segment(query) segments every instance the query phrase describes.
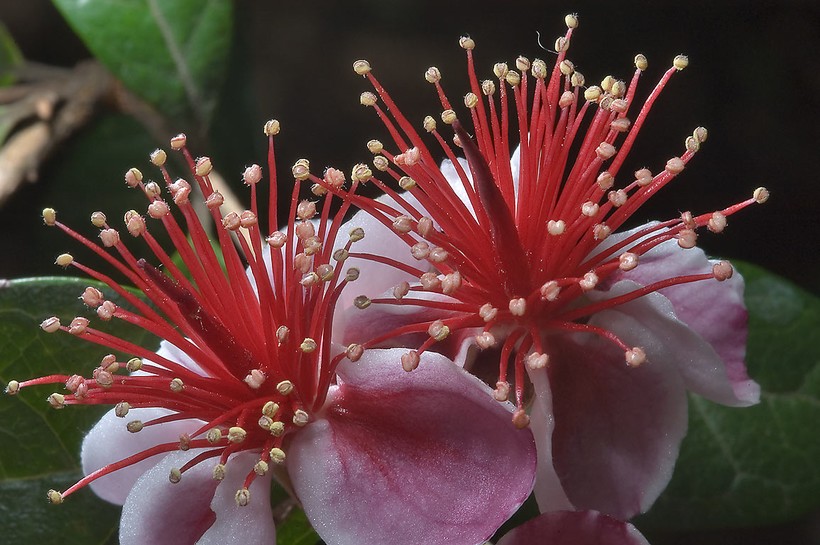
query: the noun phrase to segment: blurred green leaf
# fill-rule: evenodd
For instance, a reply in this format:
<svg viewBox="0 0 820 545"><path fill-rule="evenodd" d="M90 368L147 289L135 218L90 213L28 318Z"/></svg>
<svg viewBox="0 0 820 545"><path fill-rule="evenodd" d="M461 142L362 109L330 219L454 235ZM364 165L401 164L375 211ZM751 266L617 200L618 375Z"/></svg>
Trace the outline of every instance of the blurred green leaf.
<svg viewBox="0 0 820 545"><path fill-rule="evenodd" d="M820 418L820 300L787 281L755 266L742 264L738 267L746 280L746 302L749 312L749 336L747 358L748 373L760 383L763 392L760 405L741 409L719 406L696 396L690 396L689 415L689 432L683 443L676 470L670 485L649 513L639 519L638 523L647 527L680 530L767 525L793 520L818 508L820 504L820 437L817 425Z"/></svg>
<svg viewBox="0 0 820 545"><path fill-rule="evenodd" d="M314 531L303 510L296 506L289 514L282 523L277 526L277 545L314 545L320 541L318 534Z"/></svg>
<svg viewBox="0 0 820 545"><path fill-rule="evenodd" d="M172 121L185 125L194 121L202 129L208 126L225 73L232 34L233 6L230 0L52 0L96 57L133 92L147 101Z"/></svg>
<svg viewBox="0 0 820 545"><path fill-rule="evenodd" d="M13 84L16 78L14 72L23 62L23 57L13 38L4 25L0 21L0 87L7 86Z"/></svg>
<svg viewBox="0 0 820 545"><path fill-rule="evenodd" d="M82 490L69 498L60 506L49 505L46 500L47 489L65 489L82 477L79 461L80 444L84 435L106 409L102 407L73 406L60 411L53 410L45 401L47 394L64 389L59 384L24 388L16 397L0 396L0 433L3 437L0 452L0 517L3 521L3 541L9 543L60 543L66 545L79 545L115 543L120 509L99 499L89 490ZM10 379L22 380L56 373L89 375L109 350L62 333L48 334L39 329L39 322L55 314L66 323L76 315L94 315L76 299L87 285L97 285L113 302L123 303L111 289L86 280L71 278L42 278L7 281L0 287L0 379L4 388ZM146 347L155 348L159 342L143 331L116 320L108 323L95 319L95 327Z"/></svg>

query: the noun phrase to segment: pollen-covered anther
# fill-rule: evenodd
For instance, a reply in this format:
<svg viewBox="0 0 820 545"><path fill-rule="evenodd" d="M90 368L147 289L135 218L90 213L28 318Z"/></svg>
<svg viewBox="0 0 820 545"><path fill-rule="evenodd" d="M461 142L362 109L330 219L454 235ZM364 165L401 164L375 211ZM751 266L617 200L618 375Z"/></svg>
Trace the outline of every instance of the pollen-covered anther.
<svg viewBox="0 0 820 545"><path fill-rule="evenodd" d="M280 421L274 421L271 425L269 430L272 436L276 437L280 437L284 434L285 428L285 424Z"/></svg>
<svg viewBox="0 0 820 545"><path fill-rule="evenodd" d="M108 228L110 229L104 229L100 231L99 236L102 243L105 247L112 247L117 245L120 241L120 237L118 232L114 229Z"/></svg>
<svg viewBox="0 0 820 545"><path fill-rule="evenodd" d="M403 234L411 231L414 223L414 220L410 217L405 215L401 215L393 220L392 227L395 232Z"/></svg>
<svg viewBox="0 0 820 545"><path fill-rule="evenodd" d="M277 464L282 464L286 458L286 454L281 448L275 447L269 451L271 461Z"/></svg>
<svg viewBox="0 0 820 545"><path fill-rule="evenodd" d="M570 79L571 86L575 88L584 87L585 83L585 76L580 72L576 70L571 76Z"/></svg>
<svg viewBox="0 0 820 545"><path fill-rule="evenodd" d="M619 257L619 269L623 271L629 271L634 269L638 265L639 261L639 257L637 254L630 252L623 252Z"/></svg>
<svg viewBox="0 0 820 545"><path fill-rule="evenodd" d="M446 295L450 295L460 288L462 284L462 276L457 270L452 273L447 273L441 281L441 285L442 293Z"/></svg>
<svg viewBox="0 0 820 545"><path fill-rule="evenodd" d="M57 392L50 394L47 398L48 403L50 404L52 408L57 409L63 409L65 406L65 396Z"/></svg>
<svg viewBox="0 0 820 545"><path fill-rule="evenodd" d="M509 398L510 390L510 386L509 382L503 381L498 381L492 395L495 400L499 402L506 402Z"/></svg>
<svg viewBox="0 0 820 545"><path fill-rule="evenodd" d="M485 80L481 82L482 93L486 96L492 96L496 91L496 86L494 81L490 80Z"/></svg>
<svg viewBox="0 0 820 545"><path fill-rule="evenodd" d="M468 109L472 109L476 107L478 103L478 96L471 92L468 92L464 97L464 104Z"/></svg>
<svg viewBox="0 0 820 545"><path fill-rule="evenodd" d="M153 199L158 197L162 194L162 189L158 183L152 181L145 184L143 188L143 192L149 199ZM178 184L181 180L177 180Z"/></svg>
<svg viewBox="0 0 820 545"><path fill-rule="evenodd" d="M139 169L135 168L131 168L126 172L124 176L124 180L127 186L131 188L138 186L143 179L143 175Z"/></svg>
<svg viewBox="0 0 820 545"><path fill-rule="evenodd" d="M487 323L492 322L497 316L498 310L489 303L485 303L480 307L478 311L478 315Z"/></svg>
<svg viewBox="0 0 820 545"><path fill-rule="evenodd" d="M435 272L428 272L423 274L419 278L419 282L422 288L426 291L438 291L441 287L441 280Z"/></svg>
<svg viewBox="0 0 820 545"><path fill-rule="evenodd" d="M47 498L50 503L54 505L60 505L63 501L63 494L58 491L53 489L49 489L47 493Z"/></svg>
<svg viewBox="0 0 820 545"><path fill-rule="evenodd" d="M292 174L295 180L303 181L309 178L310 174L310 162L306 159L300 159L296 161L292 167Z"/></svg>
<svg viewBox="0 0 820 545"><path fill-rule="evenodd" d="M165 151L161 149L155 149L149 156L150 161L156 166L160 167L164 165L167 160L167 155Z"/></svg>
<svg viewBox="0 0 820 545"><path fill-rule="evenodd" d="M687 136L684 143L686 150L693 153L699 151L700 147L700 143L692 136Z"/></svg>
<svg viewBox="0 0 820 545"><path fill-rule="evenodd" d="M614 191L610 191L607 195L609 202L616 208L624 205L627 201L628 196L624 189L619 189Z"/></svg>
<svg viewBox="0 0 820 545"><path fill-rule="evenodd" d="M566 26L570 29L574 29L578 27L579 21L578 14L574 13L565 15L565 22Z"/></svg>
<svg viewBox="0 0 820 545"><path fill-rule="evenodd" d="M280 344L285 342L288 340L290 329L286 326L282 325L277 328L276 335L277 339Z"/></svg>
<svg viewBox="0 0 820 545"><path fill-rule="evenodd" d="M390 164L388 159L382 155L378 155L373 158L373 164L376 169L382 172L386 172L389 168Z"/></svg>
<svg viewBox="0 0 820 545"><path fill-rule="evenodd" d="M245 429L239 426L233 426L229 428L227 438L232 443L240 443L244 441L247 437L247 433Z"/></svg>
<svg viewBox="0 0 820 545"><path fill-rule="evenodd" d="M131 408L129 403L125 401L116 404L114 410L117 417L123 418L127 415Z"/></svg>
<svg viewBox="0 0 820 545"><path fill-rule="evenodd" d="M762 204L766 202L769 198L770 194L768 190L764 187L758 187L753 193L753 198L758 204Z"/></svg>
<svg viewBox="0 0 820 545"><path fill-rule="evenodd" d="M383 151L384 147L382 142L376 139L372 139L367 142L366 146L369 152L375 155L380 153Z"/></svg>
<svg viewBox="0 0 820 545"><path fill-rule="evenodd" d="M183 380L177 377L171 380L169 384L170 390L175 393L181 393L184 389L184 385Z"/></svg>
<svg viewBox="0 0 820 545"><path fill-rule="evenodd" d="M398 183L401 188L407 191L415 187L417 182L412 178L408 176L403 176L399 179Z"/></svg>
<svg viewBox="0 0 820 545"><path fill-rule="evenodd" d="M225 465L220 463L215 465L212 472L212 478L217 481L221 481L224 480L226 473L226 469Z"/></svg>
<svg viewBox="0 0 820 545"><path fill-rule="evenodd" d="M132 420L127 423L126 426L127 431L131 433L139 433L144 427L144 423L140 420Z"/></svg>
<svg viewBox="0 0 820 545"><path fill-rule="evenodd" d="M607 238L611 233L611 228L607 225L603 223L593 225L593 236L596 241L601 241Z"/></svg>
<svg viewBox="0 0 820 545"><path fill-rule="evenodd" d="M43 221L45 225L50 226L55 225L56 221L56 211L52 208L44 208L42 212Z"/></svg>
<svg viewBox="0 0 820 545"><path fill-rule="evenodd" d="M729 262L725 261L721 261L713 265L712 270L713 275L716 280L720 281L724 281L732 277L734 272L733 266Z"/></svg>
<svg viewBox="0 0 820 545"><path fill-rule="evenodd" d="M358 361L361 357L364 351L363 345L357 343L353 343L348 345L345 351L346 356L350 361L354 362Z"/></svg>
<svg viewBox="0 0 820 545"><path fill-rule="evenodd" d="M96 211L91 214L90 218L90 222L97 228L101 228L105 227L107 220L106 215L100 211Z"/></svg>
<svg viewBox="0 0 820 545"><path fill-rule="evenodd" d="M258 369L254 369L249 372L249 374L244 378L244 382L251 388L256 389L260 388L266 379L266 375L262 371Z"/></svg>
<svg viewBox="0 0 820 545"><path fill-rule="evenodd" d="M222 439L222 433L220 429L216 428L212 428L207 431L205 438L211 444L215 444L219 443Z"/></svg>
<svg viewBox="0 0 820 545"><path fill-rule="evenodd" d="M130 359L126 363L126 367L129 372L133 372L137 371L141 369L143 363L141 359L136 357Z"/></svg>
<svg viewBox="0 0 820 545"><path fill-rule="evenodd" d="M682 229L676 236L678 244L681 248L686 249L690 249L695 247L697 239L697 234L695 230L686 228L688 229Z"/></svg>
<svg viewBox="0 0 820 545"><path fill-rule="evenodd" d="M413 245L410 250L411 255L417 260L427 259L430 253L430 245L426 242L422 241Z"/></svg>
<svg viewBox="0 0 820 545"><path fill-rule="evenodd" d="M400 360L403 368L406 372L410 372L416 369L419 365L420 361L420 357L417 351L411 350L401 356Z"/></svg>
<svg viewBox="0 0 820 545"><path fill-rule="evenodd" d="M440 81L442 77L440 70L436 66L431 66L425 71L424 76L426 81L432 84L436 83Z"/></svg>
<svg viewBox="0 0 820 545"><path fill-rule="evenodd" d="M601 96L603 92L601 88L597 86L589 86L584 92L584 99L589 102L597 102Z"/></svg>
<svg viewBox="0 0 820 545"><path fill-rule="evenodd" d="M285 396L289 395L294 389L294 384L289 380L283 380L277 384L276 388L279 393Z"/></svg>
<svg viewBox="0 0 820 545"><path fill-rule="evenodd" d="M68 328L68 332L73 335L80 335L85 333L86 329L90 323L88 319L83 317L75 317L70 323Z"/></svg>
<svg viewBox="0 0 820 545"><path fill-rule="evenodd" d="M460 47L466 50L471 50L475 48L475 41L470 37L465 35L459 38L459 43Z"/></svg>
<svg viewBox="0 0 820 545"><path fill-rule="evenodd" d="M206 156L204 156L196 159L194 168L196 176L201 176L199 177L207 176L210 174L213 168L212 162L210 158Z"/></svg>
<svg viewBox="0 0 820 545"><path fill-rule="evenodd" d="M566 224L564 220L549 220L547 224L547 230L550 235L556 236L560 235L564 233L566 228Z"/></svg>
<svg viewBox="0 0 820 545"><path fill-rule="evenodd" d="M448 337L450 332L450 328L441 320L436 320L428 326L427 332L429 336L438 342L442 341Z"/></svg>
<svg viewBox="0 0 820 545"><path fill-rule="evenodd" d="M523 429L527 427L530 422L530 418L527 414L523 409L518 409L513 412L512 421L513 425L518 429Z"/></svg>
<svg viewBox="0 0 820 545"><path fill-rule="evenodd" d="M243 488L237 491L235 495L235 499L236 503L239 507L244 507L249 504L251 495L249 489Z"/></svg>
<svg viewBox="0 0 820 545"><path fill-rule="evenodd" d="M371 305L371 299L363 294L359 296L355 297L353 302L355 307L358 309L363 310L367 308Z"/></svg>
<svg viewBox="0 0 820 545"><path fill-rule="evenodd" d="M410 286L407 281L403 281L393 287L392 294L395 299L400 300L404 297L409 293Z"/></svg>
<svg viewBox="0 0 820 545"><path fill-rule="evenodd" d="M47 318L40 323L40 328L47 333L53 333L60 329L60 319L55 316L51 316L50 318Z"/></svg>
<svg viewBox="0 0 820 545"><path fill-rule="evenodd" d="M527 307L525 298L514 298L509 301L509 307L510 313L514 316L523 316L526 312Z"/></svg>
<svg viewBox="0 0 820 545"><path fill-rule="evenodd" d="M517 69L523 72L525 72L531 68L532 64L528 57L520 56L516 58L515 64Z"/></svg>
<svg viewBox="0 0 820 545"><path fill-rule="evenodd" d="M521 75L517 71L513 70L509 70L505 75L504 79L510 86L515 87L519 85L521 81Z"/></svg>
<svg viewBox="0 0 820 545"><path fill-rule="evenodd" d="M187 136L183 133L181 133L171 138L170 145L173 150L179 150L186 146L187 140Z"/></svg>
<svg viewBox="0 0 820 545"><path fill-rule="evenodd" d="M625 352L625 360L628 366L633 367L637 367L641 365L646 362L646 353L642 348L638 347L633 347L633 348Z"/></svg>
<svg viewBox="0 0 820 545"><path fill-rule="evenodd" d="M360 94L360 104L364 106L373 107L377 102L377 96L371 92L367 91Z"/></svg>
<svg viewBox="0 0 820 545"><path fill-rule="evenodd" d="M254 472L256 475L263 476L268 472L269 468L268 463L263 460L259 460L254 466Z"/></svg>
<svg viewBox="0 0 820 545"><path fill-rule="evenodd" d="M170 472L169 473L169 481L174 484L179 483L181 480L182 474L179 468L171 468Z"/></svg>
<svg viewBox="0 0 820 545"><path fill-rule="evenodd" d="M548 365L549 359L548 355L536 352L532 352L525 357L525 362L528 368L532 370L536 370L545 368Z"/></svg>
<svg viewBox="0 0 820 545"><path fill-rule="evenodd" d="M351 180L355 182L364 183L370 180L373 174L371 169L367 165L363 163L359 163L352 168L351 175Z"/></svg>
<svg viewBox="0 0 820 545"><path fill-rule="evenodd" d="M602 142L596 149L596 154L601 160L605 160L609 159L615 155L616 149L613 145L606 142Z"/></svg>
<svg viewBox="0 0 820 545"><path fill-rule="evenodd" d="M272 119L267 121L264 125L263 130L264 134L268 137L278 135L281 129L281 126L279 121L275 119Z"/></svg>
<svg viewBox="0 0 820 545"><path fill-rule="evenodd" d="M293 424L297 426L302 427L306 425L310 421L309 416L307 412L302 409L297 409L294 413L292 419Z"/></svg>
<svg viewBox="0 0 820 545"><path fill-rule="evenodd" d="M587 217L594 217L598 213L599 209L599 205L591 201L587 201L581 205L581 214Z"/></svg>
<svg viewBox="0 0 820 545"><path fill-rule="evenodd" d="M370 72L372 68L368 60L360 59L353 62L353 69L356 74L364 77Z"/></svg>
<svg viewBox="0 0 820 545"><path fill-rule="evenodd" d="M493 347L496 343L496 339L494 335L488 331L483 332L478 334L475 338L476 345L482 350L487 349Z"/></svg>
<svg viewBox="0 0 820 545"><path fill-rule="evenodd" d="M307 337L301 343L299 349L304 353L312 353L317 349L318 345L316 341L311 338Z"/></svg>
<svg viewBox="0 0 820 545"><path fill-rule="evenodd" d="M564 59L559 65L559 69L562 75L567 76L571 76L575 69L574 63L567 59ZM538 71L542 73L541 79L542 78L547 74L545 74L546 66L544 62L539 60L536 60L539 64L543 66L543 71ZM537 77L535 67L533 67L533 76Z"/></svg>
<svg viewBox="0 0 820 545"><path fill-rule="evenodd" d="M642 54L637 54L634 58L634 64L636 68L641 71L645 71L648 66L648 61L646 56Z"/></svg>
<svg viewBox="0 0 820 545"><path fill-rule="evenodd" d="M59 255L55 261L55 264L62 267L67 267L72 264L74 260L72 254L64 253Z"/></svg>
<svg viewBox="0 0 820 545"><path fill-rule="evenodd" d="M594 289L597 285L599 281L598 275L593 271L589 271L580 279L578 283L582 290L587 291Z"/></svg>
<svg viewBox="0 0 820 545"><path fill-rule="evenodd" d="M714 212L711 216L707 223L707 227L711 232L716 233L720 233L724 230L727 225L727 219L725 215L720 212Z"/></svg>
<svg viewBox="0 0 820 545"><path fill-rule="evenodd" d="M677 55L673 61L673 67L680 71L687 67L689 62L687 55Z"/></svg>
<svg viewBox="0 0 820 545"><path fill-rule="evenodd" d="M16 395L19 391L20 386L18 381L14 380L10 380L7 384L5 388L5 393L9 395Z"/></svg>
<svg viewBox="0 0 820 545"><path fill-rule="evenodd" d="M441 114L441 118L444 123L448 125L452 125L457 119L456 113L451 109L445 109Z"/></svg>

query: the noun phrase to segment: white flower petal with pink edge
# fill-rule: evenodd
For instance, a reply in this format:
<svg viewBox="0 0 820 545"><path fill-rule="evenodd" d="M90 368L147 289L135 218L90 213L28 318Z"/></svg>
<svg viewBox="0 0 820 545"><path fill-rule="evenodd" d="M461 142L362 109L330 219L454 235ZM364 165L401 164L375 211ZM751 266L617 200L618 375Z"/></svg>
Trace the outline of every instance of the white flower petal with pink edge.
<svg viewBox="0 0 820 545"><path fill-rule="evenodd" d="M178 545L192 543L199 545L238 545L252 543L275 543L275 531L270 504L270 476L256 477L250 488L251 499L247 506L239 507L234 498L259 455L247 452L238 454L227 461L225 480L217 481L212 478L212 464L197 464L183 474L180 482L172 484L168 477L172 468L179 468L198 453L193 451L171 453L137 480L123 507L119 537L121 545Z"/></svg>
<svg viewBox="0 0 820 545"><path fill-rule="evenodd" d="M586 545L649 545L649 543L634 526L594 511L562 511L545 513L512 530L499 540L497 545L540 545L549 544Z"/></svg>
<svg viewBox="0 0 820 545"><path fill-rule="evenodd" d="M651 304L644 298L613 310L604 311L592 317L590 324L612 331L627 343L644 347L651 359L638 368L626 366L623 352L608 341L591 334L578 334L553 337L548 346L552 364L547 368L551 390L555 426L552 436L552 456L554 466L569 499L576 508L597 510L624 520L648 509L669 481L687 425L687 400L683 381L675 365L662 356L678 347L669 338L677 333L665 323L647 325L635 316L653 319ZM542 510L551 510L551 505L541 505L542 499L553 492L543 489L550 484L537 482L535 492Z"/></svg>
<svg viewBox="0 0 820 545"><path fill-rule="evenodd" d="M534 439L529 429L518 430L510 424L511 406L493 401L488 387L441 355L425 352L417 369L407 374L398 362L405 350L398 349L368 350L358 362L343 362L337 370L342 383L331 392L322 414L293 438L288 454L288 470L295 490L314 528L329 545L403 543L482 544L528 497L534 481L536 458Z"/></svg>

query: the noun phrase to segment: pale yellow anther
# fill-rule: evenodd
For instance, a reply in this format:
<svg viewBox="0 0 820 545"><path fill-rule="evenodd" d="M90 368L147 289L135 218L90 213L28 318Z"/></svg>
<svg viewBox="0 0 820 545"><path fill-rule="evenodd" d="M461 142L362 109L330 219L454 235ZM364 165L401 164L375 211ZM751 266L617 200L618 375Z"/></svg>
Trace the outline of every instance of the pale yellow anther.
<svg viewBox="0 0 820 545"><path fill-rule="evenodd" d="M212 478L217 481L221 481L224 480L226 473L226 466L223 464L216 464L213 469L212 474Z"/></svg>
<svg viewBox="0 0 820 545"><path fill-rule="evenodd" d="M438 342L442 341L448 337L450 332L450 328L441 320L436 320L428 326L427 332L429 336Z"/></svg>
<svg viewBox="0 0 820 545"><path fill-rule="evenodd" d="M427 82L432 83L436 83L440 81L442 77L440 70L434 66L430 66L425 72L424 77Z"/></svg>
<svg viewBox="0 0 820 545"><path fill-rule="evenodd" d="M559 64L559 69L562 75L566 76L570 76L574 71L574 64L570 60L566 59Z"/></svg>
<svg viewBox="0 0 820 545"><path fill-rule="evenodd" d="M532 65L529 59L523 56L518 56L515 62L516 68L523 73L530 69Z"/></svg>
<svg viewBox="0 0 820 545"><path fill-rule="evenodd" d="M47 498L50 503L54 505L60 505L63 501L63 496L60 492L53 489L49 489L47 493Z"/></svg>
<svg viewBox="0 0 820 545"><path fill-rule="evenodd" d="M275 119L272 119L267 121L264 125L263 130L264 134L268 137L278 135L281 129L281 126L279 121Z"/></svg>
<svg viewBox="0 0 820 545"><path fill-rule="evenodd" d="M170 472L169 473L169 481L174 484L179 483L181 480L182 474L179 468L171 468Z"/></svg>
<svg viewBox="0 0 820 545"><path fill-rule="evenodd" d="M569 41L565 36L561 36L556 39L554 46L555 51L559 53L567 51L569 47Z"/></svg>
<svg viewBox="0 0 820 545"><path fill-rule="evenodd" d="M304 353L311 353L315 351L318 346L316 341L311 338L305 338L300 345L300 350Z"/></svg>
<svg viewBox="0 0 820 545"><path fill-rule="evenodd" d="M645 363L646 359L646 353L642 348L638 347L633 347L633 348L625 352L625 360L628 366L633 367L637 367Z"/></svg>
<svg viewBox="0 0 820 545"><path fill-rule="evenodd" d="M720 281L724 281L732 277L734 272L733 266L727 261L721 261L713 265L712 272L716 280Z"/></svg>
<svg viewBox="0 0 820 545"><path fill-rule="evenodd" d="M269 470L269 465L264 460L259 460L254 466L254 473L260 476L264 476Z"/></svg>
<svg viewBox="0 0 820 545"><path fill-rule="evenodd" d="M351 171L351 177L352 181L357 182L363 183L368 181L372 176L372 171L367 165L363 163L359 163L354 166Z"/></svg>
<svg viewBox="0 0 820 545"><path fill-rule="evenodd" d="M169 386L171 391L175 393L183 392L184 388L184 382L179 378L175 378L171 380Z"/></svg>
<svg viewBox="0 0 820 545"><path fill-rule="evenodd" d="M246 488L242 488L236 492L235 498L236 504L240 507L244 507L248 505L250 501L250 491Z"/></svg>
<svg viewBox="0 0 820 545"><path fill-rule="evenodd" d="M619 99L624 95L627 89L625 82L618 80L614 81L609 91L614 98ZM625 110L626 102L620 102L616 100L613 104L612 109L617 112L621 113ZM615 108L614 103L623 104Z"/></svg>
<svg viewBox="0 0 820 545"><path fill-rule="evenodd" d="M48 403L55 409L60 409L64 408L65 404L65 396L59 393L51 393L47 398Z"/></svg>
<svg viewBox="0 0 820 545"><path fill-rule="evenodd" d="M700 143L692 136L686 136L684 144L686 150L690 152L695 152L699 151L700 147Z"/></svg>
<svg viewBox="0 0 820 545"><path fill-rule="evenodd" d="M9 395L15 395L19 392L20 386L19 382L15 380L10 380L5 388L5 393Z"/></svg>
<svg viewBox="0 0 820 545"><path fill-rule="evenodd" d="M388 171L390 164L388 159L382 155L378 155L373 158L373 164L376 169L382 172Z"/></svg>
<svg viewBox="0 0 820 545"><path fill-rule="evenodd" d="M143 179L143 175L139 169L135 168L131 168L125 173L124 178L126 185L132 188L138 186Z"/></svg>
<svg viewBox="0 0 820 545"><path fill-rule="evenodd" d="M570 82L573 87L583 87L585 84L585 76L580 72L576 70L570 77Z"/></svg>
<svg viewBox="0 0 820 545"><path fill-rule="evenodd" d="M222 433L220 429L216 428L212 428L207 431L205 438L211 444L216 444L220 442L222 438Z"/></svg>
<svg viewBox="0 0 820 545"><path fill-rule="evenodd" d="M206 156L196 158L195 166L194 170L196 175L201 177L208 176L211 172L213 168L212 162L210 158Z"/></svg>
<svg viewBox="0 0 820 545"><path fill-rule="evenodd" d="M293 424L300 427L305 426L309 421L309 416L307 412L301 409L297 409L294 413L292 419Z"/></svg>
<svg viewBox="0 0 820 545"><path fill-rule="evenodd" d="M126 426L127 431L131 433L139 433L144 427L144 423L140 420L132 420L127 423Z"/></svg>
<svg viewBox="0 0 820 545"><path fill-rule="evenodd" d="M285 428L285 424L280 421L274 421L271 425L269 430L272 436L276 437L280 437L284 434Z"/></svg>
<svg viewBox="0 0 820 545"><path fill-rule="evenodd" d="M56 222L56 213L55 209L51 208L44 208L42 211L42 216L44 224L48 226L53 226Z"/></svg>
<svg viewBox="0 0 820 545"><path fill-rule="evenodd" d="M426 291L438 291L441 287L441 280L436 272L429 271L419 276L419 282L422 288Z"/></svg>
<svg viewBox="0 0 820 545"><path fill-rule="evenodd" d="M475 108L478 103L478 97L474 93L468 92L464 98L464 102L465 106L469 109Z"/></svg>
<svg viewBox="0 0 820 545"><path fill-rule="evenodd" d="M578 15L574 13L565 16L565 23L568 28L574 29L578 27L579 22Z"/></svg>
<svg viewBox="0 0 820 545"><path fill-rule="evenodd" d="M648 68L648 61L645 55L641 54L637 54L634 59L634 64L637 70L644 71Z"/></svg>
<svg viewBox="0 0 820 545"><path fill-rule="evenodd" d="M410 190L416 186L416 183L414 179L408 176L403 176L399 179L398 183L401 188L407 191Z"/></svg>
<svg viewBox="0 0 820 545"><path fill-rule="evenodd" d="M360 105L371 107L375 105L377 101L377 96L373 93L368 91L361 93L360 98Z"/></svg>
<svg viewBox="0 0 820 545"><path fill-rule="evenodd" d="M245 429L239 426L233 426L229 428L227 437L230 442L235 443L240 443L244 441L247 437L247 433Z"/></svg>
<svg viewBox="0 0 820 545"><path fill-rule="evenodd" d="M687 56L683 55L677 55L673 61L673 65L678 71L682 70L688 66L689 61Z"/></svg>
<svg viewBox="0 0 820 545"><path fill-rule="evenodd" d="M156 149L151 153L149 157L151 162L156 166L160 167L164 165L167 160L167 155L165 151L161 149Z"/></svg>
<svg viewBox="0 0 820 545"><path fill-rule="evenodd" d="M373 154L377 154L382 152L384 148L382 142L378 140L370 139L366 145L368 150Z"/></svg>
<svg viewBox="0 0 820 545"><path fill-rule="evenodd" d="M444 123L450 125L454 123L457 119L456 113L451 109L446 109L441 114L441 118Z"/></svg>
<svg viewBox="0 0 820 545"><path fill-rule="evenodd" d="M507 83L513 87L519 86L521 79L521 75L517 72L513 70L509 70L506 74L504 79Z"/></svg>
<svg viewBox="0 0 820 545"><path fill-rule="evenodd" d="M496 401L501 402L506 402L509 398L510 390L510 386L509 382L503 381L498 381L495 388L493 392L493 397Z"/></svg>
<svg viewBox="0 0 820 545"><path fill-rule="evenodd" d="M400 360L404 371L408 372L412 371L419 367L420 361L420 357L417 351L411 350L401 356Z"/></svg>
<svg viewBox="0 0 820 545"><path fill-rule="evenodd" d="M597 86L589 86L584 92L584 98L589 102L595 102L601 97L602 93L602 89Z"/></svg>
<svg viewBox="0 0 820 545"><path fill-rule="evenodd" d="M105 227L107 220L106 215L100 211L96 211L91 214L90 220L93 225L98 228L102 228Z"/></svg>
<svg viewBox="0 0 820 545"><path fill-rule="evenodd" d="M496 63L493 68L493 73L500 79L504 79L506 75L509 70L506 63Z"/></svg>
<svg viewBox="0 0 820 545"><path fill-rule="evenodd" d="M55 264L62 267L67 267L73 263L73 255L66 253L64 253L59 255L55 261Z"/></svg>
<svg viewBox="0 0 820 545"><path fill-rule="evenodd" d="M492 96L496 91L496 86L494 81L490 80L484 80L481 84L483 94L486 96Z"/></svg>
<svg viewBox="0 0 820 545"><path fill-rule="evenodd" d="M302 181L308 179L310 175L310 162L306 159L298 159L292 167L292 174L295 180L299 180Z"/></svg>
<svg viewBox="0 0 820 545"><path fill-rule="evenodd" d="M475 45L475 41L468 36L461 36L459 39L459 46L466 50L470 50L474 49Z"/></svg>
<svg viewBox="0 0 820 545"><path fill-rule="evenodd" d="M127 415L131 408L129 403L125 401L121 401L115 405L115 415L118 417L123 418Z"/></svg>
<svg viewBox="0 0 820 545"><path fill-rule="evenodd" d="M768 190L764 187L759 187L753 191L753 198L758 204L762 204L766 202L769 198L770 194Z"/></svg>
<svg viewBox="0 0 820 545"><path fill-rule="evenodd" d="M186 144L187 140L187 135L181 133L171 138L170 145L173 150L179 150L183 148Z"/></svg>
<svg viewBox="0 0 820 545"><path fill-rule="evenodd" d="M692 136L698 143L702 143L706 141L708 137L708 131L704 126L700 126L693 130Z"/></svg>
<svg viewBox="0 0 820 545"><path fill-rule="evenodd" d="M275 447L269 451L271 461L277 464L282 464L286 458L286 454L281 448Z"/></svg>
<svg viewBox="0 0 820 545"><path fill-rule="evenodd" d="M288 380L283 380L277 384L276 388L279 393L285 396L289 395L293 391L294 387L293 383Z"/></svg>
<svg viewBox="0 0 820 545"><path fill-rule="evenodd" d="M289 336L289 327L282 325L277 328L276 335L277 339L279 343L283 343L287 341Z"/></svg>
<svg viewBox="0 0 820 545"><path fill-rule="evenodd" d="M364 77L370 72L372 68L368 60L360 59L353 62L353 69L356 74Z"/></svg>

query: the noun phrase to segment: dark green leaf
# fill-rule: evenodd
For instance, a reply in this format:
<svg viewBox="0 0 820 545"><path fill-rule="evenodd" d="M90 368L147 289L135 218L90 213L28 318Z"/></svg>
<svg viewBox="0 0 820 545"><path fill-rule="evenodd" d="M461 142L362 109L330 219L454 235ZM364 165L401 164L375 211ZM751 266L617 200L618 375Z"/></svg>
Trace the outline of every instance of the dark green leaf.
<svg viewBox="0 0 820 545"><path fill-rule="evenodd" d="M116 543L119 509L100 500L88 489L69 497L62 506L48 505L45 494L49 488L63 490L80 479L79 448L84 434L106 409L99 407L74 406L58 411L51 409L44 399L52 392L63 390L60 384L24 388L17 396L0 396L0 433L3 437L0 452L0 517L4 522L3 541L9 543L57 543L78 545ZM94 320L95 327L141 345L156 348L159 343L144 332L120 322L103 323L77 299L85 287L94 284L86 280L69 278L42 278L7 281L0 288L0 379L4 388L10 379L22 380L56 373L89 375L108 350L62 333L48 334L39 329L39 323L48 316L57 315L66 323L75 315L85 315ZM108 297L116 302L120 299L109 289L99 286Z"/></svg>
<svg viewBox="0 0 820 545"><path fill-rule="evenodd" d="M15 70L23 63L23 57L14 40L4 25L0 22L0 87L6 86L15 82Z"/></svg>
<svg viewBox="0 0 820 545"><path fill-rule="evenodd" d="M225 72L232 31L232 3L228 0L52 0L92 52L133 92L147 101L170 119L180 123L195 121L202 129L208 125Z"/></svg>
<svg viewBox="0 0 820 545"><path fill-rule="evenodd" d="M638 522L650 527L673 529L697 529L774 524L795 519L820 507L820 435L816 424L820 421L820 300L785 280L752 265L738 266L746 280L746 301L749 312L749 334L747 363L750 375L760 383L763 391L761 404L750 408L734 409L716 405L695 396L690 396L689 427L672 481L652 510Z"/></svg>
<svg viewBox="0 0 820 545"><path fill-rule="evenodd" d="M277 545L314 545L319 542L320 538L313 529L303 510L297 507L292 510L282 523L277 526Z"/></svg>

